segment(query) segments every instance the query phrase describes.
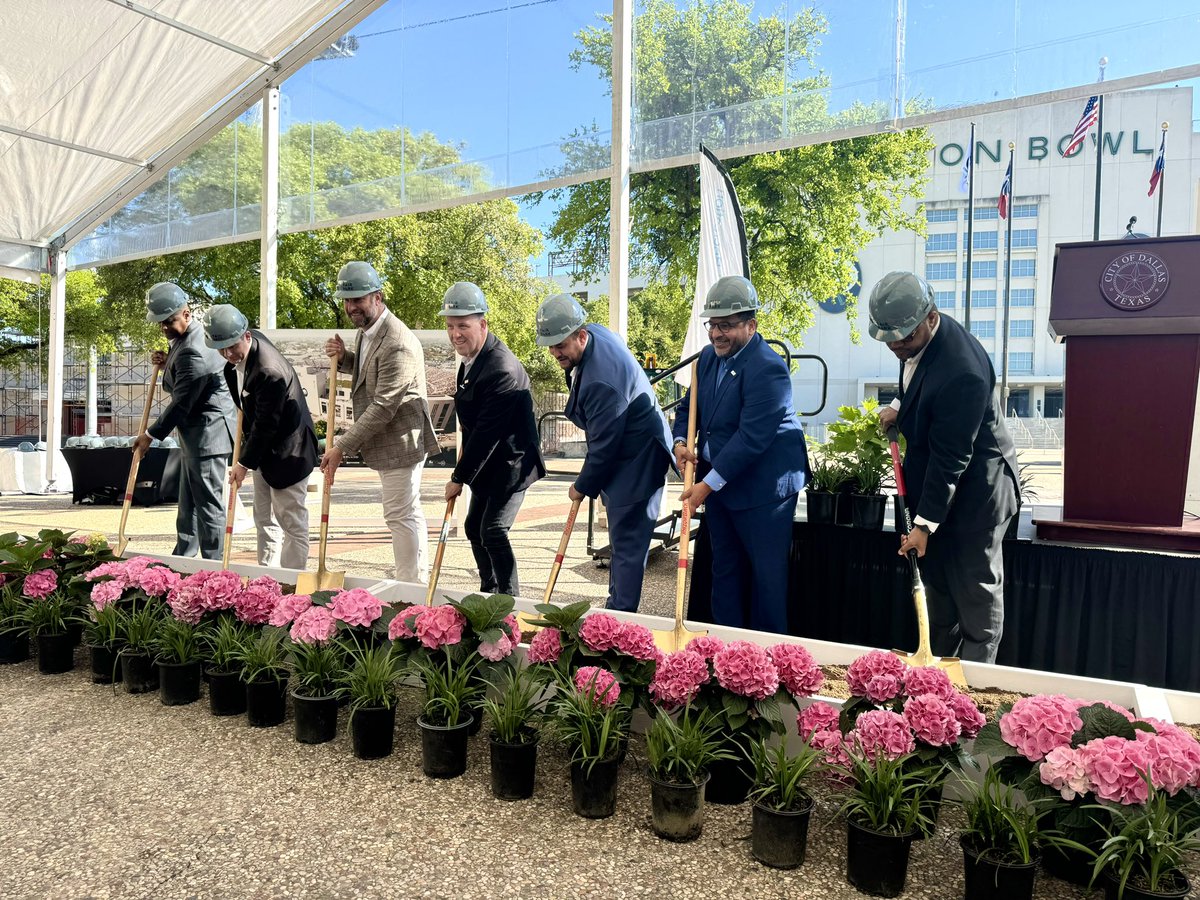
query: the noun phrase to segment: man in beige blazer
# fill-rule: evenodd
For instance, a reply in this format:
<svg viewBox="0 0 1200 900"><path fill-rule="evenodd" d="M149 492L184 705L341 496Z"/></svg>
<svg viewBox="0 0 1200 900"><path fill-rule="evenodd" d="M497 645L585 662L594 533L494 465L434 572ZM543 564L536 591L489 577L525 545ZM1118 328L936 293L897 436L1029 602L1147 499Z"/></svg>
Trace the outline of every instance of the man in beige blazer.
<svg viewBox="0 0 1200 900"><path fill-rule="evenodd" d="M356 261L344 265L338 273L336 296L343 301L347 315L358 328L355 350L348 350L339 335L326 342L326 353L337 359L338 371L352 373L353 426L322 457L320 468L330 482L346 454L360 454L364 462L379 473L384 517L392 536L397 581L424 582L428 577L427 526L420 500L421 473L426 457L439 449L428 408L424 356L419 340L385 305L380 277L369 263Z"/></svg>

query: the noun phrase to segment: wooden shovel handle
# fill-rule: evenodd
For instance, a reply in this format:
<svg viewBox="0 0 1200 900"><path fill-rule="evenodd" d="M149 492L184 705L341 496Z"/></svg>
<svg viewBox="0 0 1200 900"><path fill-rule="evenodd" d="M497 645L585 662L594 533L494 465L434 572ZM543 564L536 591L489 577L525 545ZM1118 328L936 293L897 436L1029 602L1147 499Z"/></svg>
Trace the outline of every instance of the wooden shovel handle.
<svg viewBox="0 0 1200 900"><path fill-rule="evenodd" d="M136 484L137 475L140 464L141 454L135 451L132 456L123 502L118 534L118 543L123 545L126 526ZM146 432L159 374L162 369L162 365L154 365L149 380L147 398L142 414L138 431L138 436Z"/></svg>
<svg viewBox="0 0 1200 900"><path fill-rule="evenodd" d="M565 523L562 535L543 598L543 603L549 603L559 574L582 501L582 499L573 501Z"/></svg>

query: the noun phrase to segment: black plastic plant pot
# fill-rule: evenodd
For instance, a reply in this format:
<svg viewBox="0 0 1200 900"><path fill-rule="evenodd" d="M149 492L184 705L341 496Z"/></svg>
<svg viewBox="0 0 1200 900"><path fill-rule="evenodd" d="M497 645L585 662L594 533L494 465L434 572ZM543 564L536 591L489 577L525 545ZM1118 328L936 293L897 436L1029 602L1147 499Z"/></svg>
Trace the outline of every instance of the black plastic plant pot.
<svg viewBox="0 0 1200 900"><path fill-rule="evenodd" d="M75 645L71 634L65 631L58 633L40 633L36 636L38 656L38 669L41 674L48 675L63 673L74 669L74 649Z"/></svg>
<svg viewBox="0 0 1200 900"><path fill-rule="evenodd" d="M247 711L247 697L246 688L239 671L229 672L209 670L208 675L208 688L210 712L213 716L224 717L240 715Z"/></svg>
<svg viewBox="0 0 1200 900"><path fill-rule="evenodd" d="M158 668L149 654L132 651L127 648L120 652L121 678L128 693L147 693L158 689Z"/></svg>
<svg viewBox="0 0 1200 900"><path fill-rule="evenodd" d="M165 706L174 706L187 705L195 702L200 698L201 676L201 663L197 660L184 663L175 663L159 662L159 690L160 702Z"/></svg>
<svg viewBox="0 0 1200 900"><path fill-rule="evenodd" d="M91 679L93 684L111 684L115 681L121 681L121 671L119 661L119 650L106 646L88 645L91 669Z"/></svg>
<svg viewBox="0 0 1200 900"><path fill-rule="evenodd" d="M664 839L675 842L686 842L696 840L702 832L704 820L704 790L707 775L698 783L677 784L650 777L651 793L651 822L655 834Z"/></svg>
<svg viewBox="0 0 1200 900"><path fill-rule="evenodd" d="M319 744L329 742L335 738L337 729L338 703L336 696L310 696L293 691L291 695L294 714L294 733L296 742L307 744Z"/></svg>
<svg viewBox="0 0 1200 900"><path fill-rule="evenodd" d="M270 677L245 684L247 722L253 727L273 727L282 723L286 716L287 684L286 680Z"/></svg>
<svg viewBox="0 0 1200 900"><path fill-rule="evenodd" d="M1126 882L1123 893L1119 889L1119 880L1113 873L1105 873L1104 880L1105 900L1181 900L1191 896L1190 882L1182 871L1174 870L1172 880L1173 884L1169 887L1154 891Z"/></svg>
<svg viewBox="0 0 1200 900"><path fill-rule="evenodd" d="M1041 857L1035 856L1030 863L1006 863L980 853L964 835L960 840L964 856L965 900L1032 900L1037 872Z"/></svg>
<svg viewBox="0 0 1200 900"><path fill-rule="evenodd" d="M590 766L586 763L573 761L570 765L573 807L574 812L581 817L593 819L612 817L616 809L619 762L615 759L598 761Z"/></svg>
<svg viewBox="0 0 1200 900"><path fill-rule="evenodd" d="M806 490L807 521L812 524L836 524L839 494L833 492Z"/></svg>
<svg viewBox="0 0 1200 900"><path fill-rule="evenodd" d="M27 632L14 630L0 633L0 664L14 664L26 661L30 658L30 642Z"/></svg>
<svg viewBox="0 0 1200 900"><path fill-rule="evenodd" d="M798 810L778 811L756 803L752 809L752 854L755 859L767 866L780 869L792 869L800 867L805 862L808 830L814 801L806 796L804 805Z"/></svg>
<svg viewBox="0 0 1200 900"><path fill-rule="evenodd" d="M392 754L394 745L395 719L395 706L390 707L359 707L352 710L349 723L352 741L352 752L356 758L366 760L383 758Z"/></svg>
<svg viewBox="0 0 1200 900"><path fill-rule="evenodd" d="M854 528L877 531L882 530L887 506L887 496L880 494L867 495L853 494L851 498L851 522Z"/></svg>
<svg viewBox="0 0 1200 900"><path fill-rule="evenodd" d="M67 633L70 637L73 647L82 645L83 631L83 623L78 621L69 621L66 627Z"/></svg>
<svg viewBox="0 0 1200 900"><path fill-rule="evenodd" d="M847 820L847 881L861 892L874 896L885 897L898 897L903 891L906 879L913 833L899 835L875 832Z"/></svg>
<svg viewBox="0 0 1200 900"><path fill-rule="evenodd" d="M490 741L491 785L493 796L501 800L512 801L527 799L533 796L535 783L535 774L538 744L536 740L522 743L501 743L493 736Z"/></svg>
<svg viewBox="0 0 1200 900"><path fill-rule="evenodd" d="M428 777L444 779L458 777L465 773L467 765L467 747L470 730L474 717L469 715L465 721L449 726L441 726L430 724L420 716L417 721L421 732L422 748L422 765L424 774Z"/></svg>
<svg viewBox="0 0 1200 900"><path fill-rule="evenodd" d="M739 746L732 743L728 746L737 754L737 758L716 760L710 767L710 778L705 789L705 801L723 805L735 805L745 802L753 782L752 777L747 770Z"/></svg>

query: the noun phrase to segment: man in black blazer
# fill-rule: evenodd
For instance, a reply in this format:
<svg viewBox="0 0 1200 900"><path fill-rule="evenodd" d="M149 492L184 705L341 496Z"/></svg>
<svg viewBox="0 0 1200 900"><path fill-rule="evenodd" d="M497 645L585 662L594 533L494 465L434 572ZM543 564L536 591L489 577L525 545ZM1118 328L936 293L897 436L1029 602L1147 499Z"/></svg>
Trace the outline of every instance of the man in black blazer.
<svg viewBox="0 0 1200 900"><path fill-rule="evenodd" d="M211 310L205 327L207 344L226 360L224 376L235 402L243 412L243 442L229 474L230 483L240 488L248 471L254 469L254 517L258 539L258 561L260 565L305 570L309 551L309 522L306 501L308 479L318 460L315 428L297 374L290 363L261 332L249 329L246 317L232 305L218 305Z"/></svg>
<svg viewBox="0 0 1200 900"><path fill-rule="evenodd" d="M464 526L479 570L481 592L516 595L519 590L518 571L508 535L529 486L546 474L541 455L528 375L513 353L487 328L487 302L480 288L469 282L457 282L445 293L439 315L445 318L447 333L460 360L454 404L462 433L458 462L445 489L446 502L461 493L464 483L471 488L471 498Z"/></svg>
<svg viewBox="0 0 1200 900"><path fill-rule="evenodd" d="M932 649L937 655L994 663L1003 628L1003 572L1002 541L1008 522L1018 509L1017 466L1013 444L1001 417L995 391L995 371L985 349L958 322L937 312L929 284L910 272L892 272L876 285L870 299L870 335L886 343L901 362L900 397L881 413L881 428L896 424L907 440L904 469L909 505L915 515L914 528L899 548L902 556L913 548L923 560L922 568L929 604Z"/></svg>

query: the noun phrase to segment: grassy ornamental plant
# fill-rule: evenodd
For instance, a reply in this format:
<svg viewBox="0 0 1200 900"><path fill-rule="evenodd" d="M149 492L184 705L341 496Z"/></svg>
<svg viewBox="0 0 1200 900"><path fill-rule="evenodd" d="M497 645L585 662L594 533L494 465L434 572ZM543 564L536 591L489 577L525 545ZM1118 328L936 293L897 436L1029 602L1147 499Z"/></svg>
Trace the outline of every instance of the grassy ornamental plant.
<svg viewBox="0 0 1200 900"><path fill-rule="evenodd" d="M336 641L305 643L307 642L289 641L289 649L292 671L298 694L310 697L322 697L332 694L338 674L343 671L345 651Z"/></svg>
<svg viewBox="0 0 1200 900"><path fill-rule="evenodd" d="M1039 859L1039 839L1043 837L1040 823L1049 810L1040 809L1003 781L997 769L990 767L984 771L982 783L962 777L960 787L964 797L960 802L967 819L967 825L962 834L966 843L981 859L1003 864L1027 865Z"/></svg>
<svg viewBox="0 0 1200 900"><path fill-rule="evenodd" d="M804 743L796 754L789 754L786 743L781 740L769 749L766 741L760 740L751 745L751 757L754 767L754 784L748 798L754 803L777 812L790 812L799 810L809 805L813 800L804 787L805 780L821 765L821 753Z"/></svg>
<svg viewBox="0 0 1200 900"><path fill-rule="evenodd" d="M1118 898L1123 897L1127 888L1136 888L1142 891L1163 892L1182 890L1188 884L1183 871L1186 856L1200 852L1200 808L1193 788L1172 796L1167 791L1156 788L1148 775L1143 774L1147 789L1147 799L1141 803L1126 805L1113 803L1093 806L1112 817L1104 826L1105 838L1094 863L1093 882L1106 875L1116 883Z"/></svg>
<svg viewBox="0 0 1200 900"><path fill-rule="evenodd" d="M172 617L165 617L160 620L154 644L156 658L159 662L179 664L197 662L201 657L201 641L196 626Z"/></svg>
<svg viewBox="0 0 1200 900"><path fill-rule="evenodd" d="M68 621L72 619L75 608L65 591L59 587L56 573L48 568L25 576L21 589L25 601L18 612L18 621L32 638L38 635L61 634L66 632Z"/></svg>
<svg viewBox="0 0 1200 900"><path fill-rule="evenodd" d="M338 691L350 700L352 712L364 708L392 708L396 701L396 684L404 673L403 657L389 644L362 646L355 644L347 649L345 659L347 667L343 669L336 679Z"/></svg>
<svg viewBox="0 0 1200 900"><path fill-rule="evenodd" d="M865 753L850 752L850 764L842 770L848 784L847 795L840 808L841 814L859 826L881 834L908 835L915 833L921 827L931 824L922 811L921 802L928 788L927 773L912 765L912 753L891 757L885 752L876 752L873 757Z"/></svg>
<svg viewBox="0 0 1200 900"><path fill-rule="evenodd" d="M569 748L572 762L582 764L589 773L598 762L615 759L619 752L622 739L628 735L631 714L629 699L624 697L615 676L609 670L586 665L576 671L574 677L559 675L556 695L551 706L556 736Z"/></svg>
<svg viewBox="0 0 1200 900"><path fill-rule="evenodd" d="M166 610L161 604L150 602L141 602L134 605L120 620L122 627L121 642L128 653L136 655L150 655L155 651L157 636L161 620L166 617Z"/></svg>
<svg viewBox="0 0 1200 900"><path fill-rule="evenodd" d="M527 667L513 665L508 667L498 681L495 696L483 698L481 706L491 724L494 740L505 744L532 743L538 740L540 723L544 713L543 687Z"/></svg>
<svg viewBox="0 0 1200 900"><path fill-rule="evenodd" d="M199 633L202 655L210 671L227 673L237 671L241 665L239 653L242 647L252 639L254 631L250 626L230 618L221 618L213 622L207 622L202 625Z"/></svg>
<svg viewBox="0 0 1200 900"><path fill-rule="evenodd" d="M415 657L410 670L422 680L425 687L425 697L421 717L427 724L442 727L456 726L465 723L473 715L472 707L483 696L484 686L473 677L482 658L474 654L457 661L451 647L447 646L440 653Z"/></svg>
<svg viewBox="0 0 1200 900"><path fill-rule="evenodd" d="M289 675L288 662L288 649L285 642L286 632L278 628L247 629L246 638L239 645L233 658L241 665L242 678L247 684L272 680L285 681Z"/></svg>
<svg viewBox="0 0 1200 900"><path fill-rule="evenodd" d="M809 470L808 489L814 492L832 493L837 491L843 483L851 477L850 470L845 458L827 449L828 445L823 445L811 442L809 452Z"/></svg>
<svg viewBox="0 0 1200 900"><path fill-rule="evenodd" d="M652 778L675 784L701 784L706 780L708 767L716 760L734 758L733 753L726 749L721 733L721 722L710 710L685 706L678 714L678 719L665 710L659 709L646 735L647 757Z"/></svg>

